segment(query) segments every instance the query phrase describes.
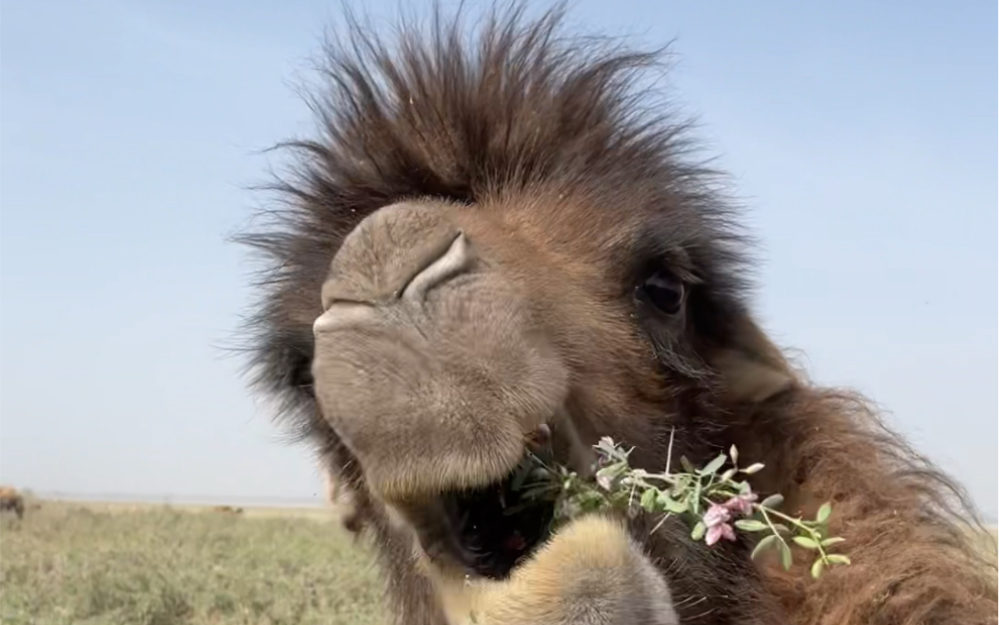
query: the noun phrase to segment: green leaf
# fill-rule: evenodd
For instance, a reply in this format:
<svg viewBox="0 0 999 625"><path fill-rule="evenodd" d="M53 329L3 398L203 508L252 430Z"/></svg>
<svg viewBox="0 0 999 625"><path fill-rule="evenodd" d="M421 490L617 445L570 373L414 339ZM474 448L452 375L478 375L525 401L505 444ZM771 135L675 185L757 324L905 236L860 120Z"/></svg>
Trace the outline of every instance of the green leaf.
<svg viewBox="0 0 999 625"><path fill-rule="evenodd" d="M511 483L511 489L514 491L520 491L526 479L530 475L530 470L525 470L525 467L522 467L517 470Z"/></svg>
<svg viewBox="0 0 999 625"><path fill-rule="evenodd" d="M695 541L699 541L704 535L706 531L706 525L702 522L698 522L694 527L691 533L691 538Z"/></svg>
<svg viewBox="0 0 999 625"><path fill-rule="evenodd" d="M558 490L549 485L538 485L540 486L530 487L521 491L520 495L521 499L534 500L554 497Z"/></svg>
<svg viewBox="0 0 999 625"><path fill-rule="evenodd" d="M530 476L537 480L552 481L552 475L550 471L542 467L538 467L531 471Z"/></svg>
<svg viewBox="0 0 999 625"><path fill-rule="evenodd" d="M685 501L678 501L669 496L665 493L661 493L660 502L665 508L669 512L676 514L682 514L688 512L688 507Z"/></svg>
<svg viewBox="0 0 999 625"><path fill-rule="evenodd" d="M818 579L821 575L824 567L824 562L821 557L816 559L812 566L810 571L811 575L814 579Z"/></svg>
<svg viewBox="0 0 999 625"><path fill-rule="evenodd" d="M783 503L784 499L781 494L774 494L765 498L759 505L766 508L775 509Z"/></svg>
<svg viewBox="0 0 999 625"><path fill-rule="evenodd" d="M694 467L686 457L687 456L680 456L680 462L685 471L689 473L697 473Z"/></svg>
<svg viewBox="0 0 999 625"><path fill-rule="evenodd" d="M744 469L743 468L743 472L750 475L756 473L764 468L764 464L760 463L755 463Z"/></svg>
<svg viewBox="0 0 999 625"><path fill-rule="evenodd" d="M782 542L778 542L778 549L780 553L783 566L785 570L789 570L793 562L792 554L790 549L786 542L780 541Z"/></svg>
<svg viewBox="0 0 999 625"><path fill-rule="evenodd" d="M689 476L681 474L676 479L671 488L671 492L674 497L679 497L684 494L689 484Z"/></svg>
<svg viewBox="0 0 999 625"><path fill-rule="evenodd" d="M713 475L723 466L726 460L726 456L724 454L720 454L703 468L699 473L702 475Z"/></svg>
<svg viewBox="0 0 999 625"><path fill-rule="evenodd" d="M831 502L826 502L821 506L817 512L816 517L816 521L820 523L824 523L829 517L831 513Z"/></svg>
<svg viewBox="0 0 999 625"><path fill-rule="evenodd" d="M829 554L826 558L829 563L838 564L844 564L848 565L852 563L851 562L848 556L840 554Z"/></svg>
<svg viewBox="0 0 999 625"><path fill-rule="evenodd" d="M601 469L596 473L596 477L601 477L606 476L612 478L617 478L626 472L628 468L627 463L619 462L607 466Z"/></svg>
<svg viewBox="0 0 999 625"><path fill-rule="evenodd" d="M642 494L640 502L641 507L647 511L654 512L657 504L657 491L654 489L648 489Z"/></svg>
<svg viewBox="0 0 999 625"><path fill-rule="evenodd" d="M812 550L816 550L819 548L819 544L812 539L808 537L800 536L793 537L793 541L800 546Z"/></svg>
<svg viewBox="0 0 999 625"><path fill-rule="evenodd" d="M821 545L824 547L835 544L846 541L845 539L840 537L831 537L821 541Z"/></svg>
<svg viewBox="0 0 999 625"><path fill-rule="evenodd" d="M755 547L751 555L751 559L756 559L757 556L770 547L777 541L777 536L772 534L762 538Z"/></svg>
<svg viewBox="0 0 999 625"><path fill-rule="evenodd" d="M692 513L696 514L700 514L701 493L702 485L699 479L695 482L693 494L688 499L688 504Z"/></svg>
<svg viewBox="0 0 999 625"><path fill-rule="evenodd" d="M754 532L763 531L769 529L768 525L760 521L753 519L739 519L734 522L734 525L739 529L750 532Z"/></svg>
<svg viewBox="0 0 999 625"><path fill-rule="evenodd" d="M772 523L773 528L780 534L786 534L792 532L786 525L779 523Z"/></svg>

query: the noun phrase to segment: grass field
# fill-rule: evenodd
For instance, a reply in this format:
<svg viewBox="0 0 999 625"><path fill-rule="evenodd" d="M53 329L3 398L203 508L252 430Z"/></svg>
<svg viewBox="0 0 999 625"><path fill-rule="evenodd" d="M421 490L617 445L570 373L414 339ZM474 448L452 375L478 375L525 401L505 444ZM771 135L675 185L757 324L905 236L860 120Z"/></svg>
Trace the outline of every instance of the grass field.
<svg viewBox="0 0 999 625"><path fill-rule="evenodd" d="M248 510L242 515L225 515L205 509L150 506L79 504L45 502L40 510L29 510L22 522L5 513L0 526L0 622L4 625L174 625L181 624L242 625L383 624L379 585L368 554L341 529L330 510Z"/></svg>
<svg viewBox="0 0 999 625"><path fill-rule="evenodd" d="M341 529L332 511L324 509L248 509L241 516L216 513L207 508L117 504L84 504L45 502L40 510L29 510L23 522L5 514L0 526L0 624L7 625L310 625L383 624L381 593L369 554ZM983 548L994 550L994 543L983 541Z"/></svg>

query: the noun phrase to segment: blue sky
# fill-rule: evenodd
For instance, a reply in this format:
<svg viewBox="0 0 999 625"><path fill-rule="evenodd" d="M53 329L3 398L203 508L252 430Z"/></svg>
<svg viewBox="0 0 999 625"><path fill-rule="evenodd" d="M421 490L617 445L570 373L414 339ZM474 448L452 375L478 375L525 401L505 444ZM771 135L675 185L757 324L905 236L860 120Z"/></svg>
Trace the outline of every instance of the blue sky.
<svg viewBox="0 0 999 625"><path fill-rule="evenodd" d="M337 2L8 0L2 20L0 190L0 479L47 492L308 498L318 491L319 480L306 449L287 445L237 375L240 362L222 352L246 307L248 263L243 248L225 242L263 198L246 188L265 179L270 161L260 150L311 127L308 112L291 87L318 48L322 31L342 18ZM997 74L996 5L986 2L653 2L588 0L575 3L570 23L654 45L676 38L672 88L686 112L700 116L702 137L728 170L748 208L747 220L762 243L758 308L765 326L781 344L800 350L818 382L852 385L874 397L918 446L967 484L986 515L995 517L997 505L997 268ZM396 3L375 2L368 7L380 20L391 16Z"/></svg>

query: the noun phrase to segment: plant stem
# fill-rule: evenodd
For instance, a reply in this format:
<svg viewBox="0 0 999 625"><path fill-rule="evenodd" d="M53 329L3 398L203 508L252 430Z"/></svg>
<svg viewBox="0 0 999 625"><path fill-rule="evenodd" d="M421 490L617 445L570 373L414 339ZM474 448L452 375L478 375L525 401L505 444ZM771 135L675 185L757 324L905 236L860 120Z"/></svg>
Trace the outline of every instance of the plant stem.
<svg viewBox="0 0 999 625"><path fill-rule="evenodd" d="M815 543L821 558L824 562L827 562L827 555L821 543L822 540L820 532L803 524L799 518L795 518L773 509L768 508L758 504L752 505L761 512L775 534L776 530L770 522L768 514L772 514L790 523L800 530L807 532L809 536ZM778 536L781 541L784 542L782 538Z"/></svg>
<svg viewBox="0 0 999 625"><path fill-rule="evenodd" d="M773 533L777 538L777 540L784 544L784 546L790 549L786 542L772 522L768 514L769 509L757 504L752 505L760 511L765 521ZM771 510L770 510L772 512L776 512Z"/></svg>

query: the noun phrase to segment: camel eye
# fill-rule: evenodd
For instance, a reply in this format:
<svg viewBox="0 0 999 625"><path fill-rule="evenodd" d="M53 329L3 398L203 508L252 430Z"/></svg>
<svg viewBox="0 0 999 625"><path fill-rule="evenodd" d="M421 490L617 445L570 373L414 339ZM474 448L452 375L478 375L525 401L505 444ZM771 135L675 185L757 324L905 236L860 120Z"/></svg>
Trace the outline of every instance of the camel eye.
<svg viewBox="0 0 999 625"><path fill-rule="evenodd" d="M668 315L675 315L679 312L683 303L685 291L683 282L678 279L670 273L665 271L657 271L644 281L639 290L640 296L662 312Z"/></svg>

